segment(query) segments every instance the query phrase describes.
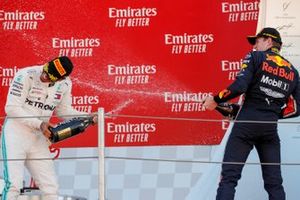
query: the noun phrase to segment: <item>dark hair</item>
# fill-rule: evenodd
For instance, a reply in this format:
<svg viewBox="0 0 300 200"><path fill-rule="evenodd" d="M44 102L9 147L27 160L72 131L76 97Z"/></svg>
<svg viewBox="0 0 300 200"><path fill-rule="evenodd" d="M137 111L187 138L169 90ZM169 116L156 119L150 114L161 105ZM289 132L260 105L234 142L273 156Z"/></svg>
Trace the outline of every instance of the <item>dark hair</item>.
<svg viewBox="0 0 300 200"><path fill-rule="evenodd" d="M272 39L273 46L277 48L279 49L277 50L281 50L282 44L279 43L273 40Z"/></svg>

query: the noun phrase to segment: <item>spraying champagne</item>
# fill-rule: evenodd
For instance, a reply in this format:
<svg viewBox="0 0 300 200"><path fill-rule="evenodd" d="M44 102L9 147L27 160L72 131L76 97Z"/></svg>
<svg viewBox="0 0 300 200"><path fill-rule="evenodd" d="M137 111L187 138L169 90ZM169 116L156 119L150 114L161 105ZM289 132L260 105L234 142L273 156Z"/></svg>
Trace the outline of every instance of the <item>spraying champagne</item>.
<svg viewBox="0 0 300 200"><path fill-rule="evenodd" d="M54 143L64 140L68 138L76 135L85 131L86 128L91 125L94 124L93 117L79 117L77 118L73 118L69 120L62 122L58 124L54 127L50 127L49 129L52 135L51 134L50 140L53 144Z"/></svg>
<svg viewBox="0 0 300 200"><path fill-rule="evenodd" d="M240 108L240 104L230 103L225 102L223 103L218 104L218 105L215 109L224 116L232 119L236 119L235 118Z"/></svg>

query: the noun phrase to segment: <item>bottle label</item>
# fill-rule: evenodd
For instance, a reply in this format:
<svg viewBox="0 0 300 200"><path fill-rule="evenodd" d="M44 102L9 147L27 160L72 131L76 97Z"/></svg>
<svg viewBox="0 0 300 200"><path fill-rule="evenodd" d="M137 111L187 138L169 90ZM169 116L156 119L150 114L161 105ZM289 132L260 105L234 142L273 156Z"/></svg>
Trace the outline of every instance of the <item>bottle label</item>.
<svg viewBox="0 0 300 200"><path fill-rule="evenodd" d="M63 140L72 136L71 132L71 128L69 127L67 128L66 128L57 132L58 137L58 141L59 141Z"/></svg>

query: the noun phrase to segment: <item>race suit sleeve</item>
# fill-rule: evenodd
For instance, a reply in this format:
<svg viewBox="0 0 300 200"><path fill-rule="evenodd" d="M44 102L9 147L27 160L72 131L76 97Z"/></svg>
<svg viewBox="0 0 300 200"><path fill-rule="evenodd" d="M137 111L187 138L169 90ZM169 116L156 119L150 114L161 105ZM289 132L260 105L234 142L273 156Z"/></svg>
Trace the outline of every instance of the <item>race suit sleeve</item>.
<svg viewBox="0 0 300 200"><path fill-rule="evenodd" d="M72 118L77 117L81 115L86 115L90 114L86 112L82 112L78 111L72 107L72 92L71 94L72 88L72 83L69 78L65 83L67 87L67 89L63 96L62 100L58 106L56 108L56 114L60 117L66 120Z"/></svg>
<svg viewBox="0 0 300 200"><path fill-rule="evenodd" d="M38 119L34 114L24 109L23 105L25 104L26 98L30 89L32 82L30 75L24 70L19 70L12 81L11 85L8 92L6 105L5 106L5 110L7 117L12 118L14 118L19 122L31 128L38 129L40 129L40 125L42 122L42 120Z"/></svg>
<svg viewBox="0 0 300 200"><path fill-rule="evenodd" d="M298 76L297 84L294 90L288 99L286 105L282 110L282 114L280 118L281 119L291 118L296 117L300 115L300 81Z"/></svg>
<svg viewBox="0 0 300 200"><path fill-rule="evenodd" d="M242 64L240 72L238 73L234 82L225 89L220 92L216 95L214 97L215 102L219 104L220 103L225 102L238 96L246 92L249 86L256 71L256 66L255 56L254 52L249 52L245 57Z"/></svg>

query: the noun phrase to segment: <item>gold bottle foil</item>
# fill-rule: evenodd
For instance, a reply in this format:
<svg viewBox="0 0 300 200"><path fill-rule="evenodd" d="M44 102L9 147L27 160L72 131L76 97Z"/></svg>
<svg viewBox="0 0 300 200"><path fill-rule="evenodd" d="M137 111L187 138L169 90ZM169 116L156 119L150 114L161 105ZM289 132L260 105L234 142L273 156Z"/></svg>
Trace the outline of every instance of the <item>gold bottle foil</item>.
<svg viewBox="0 0 300 200"><path fill-rule="evenodd" d="M59 140L59 141L62 140L67 139L65 138L71 137L71 128L69 127L67 128L66 128L57 132Z"/></svg>

